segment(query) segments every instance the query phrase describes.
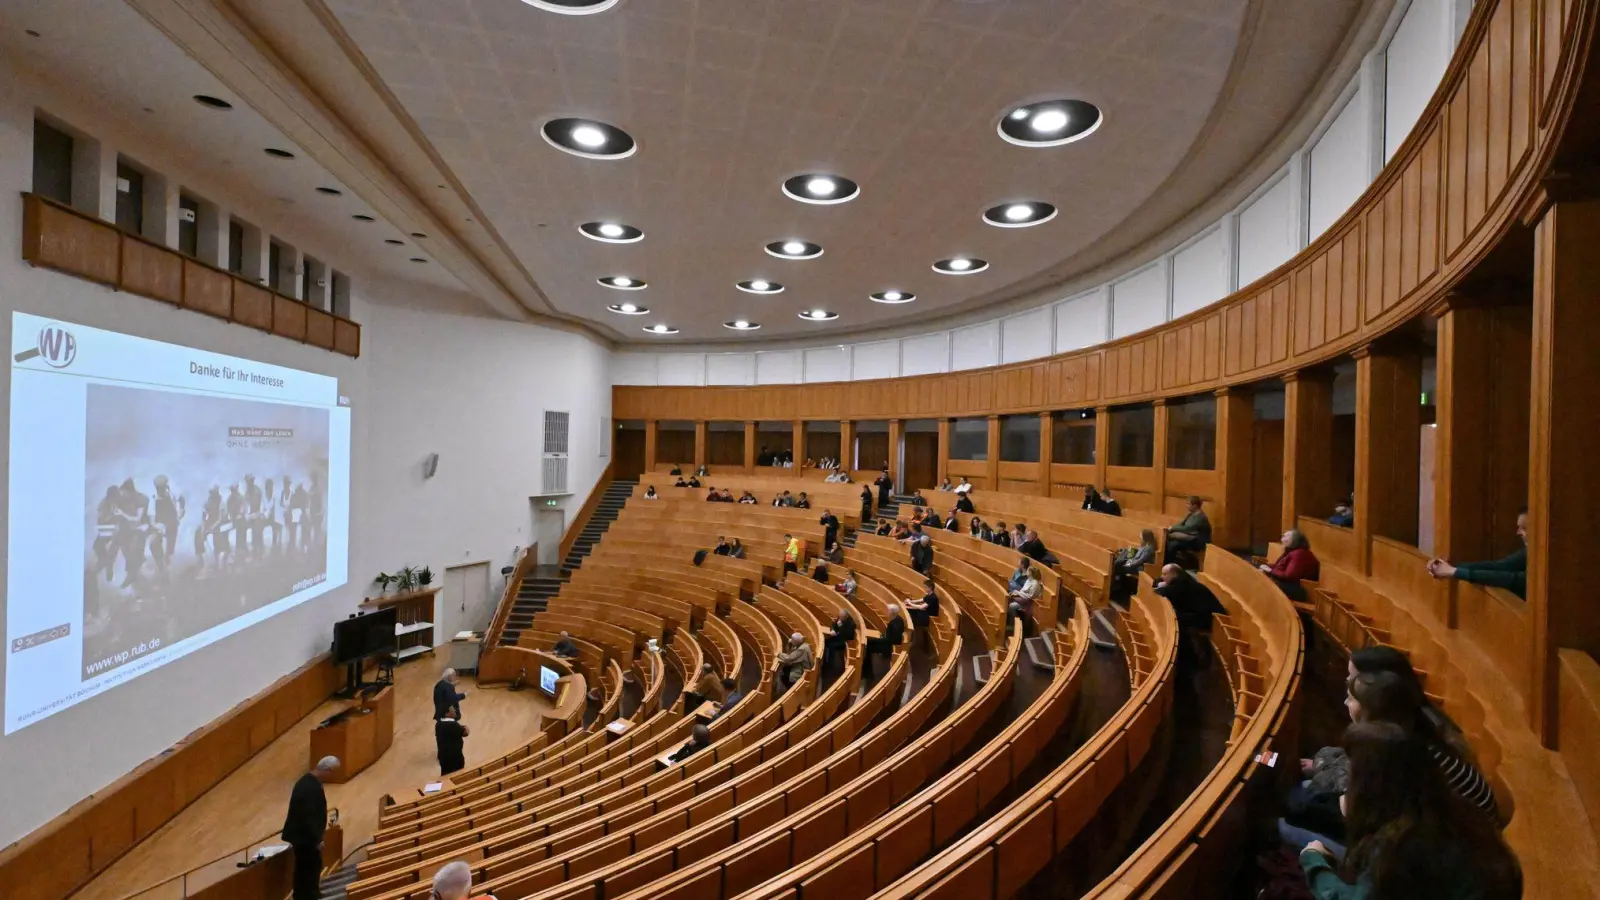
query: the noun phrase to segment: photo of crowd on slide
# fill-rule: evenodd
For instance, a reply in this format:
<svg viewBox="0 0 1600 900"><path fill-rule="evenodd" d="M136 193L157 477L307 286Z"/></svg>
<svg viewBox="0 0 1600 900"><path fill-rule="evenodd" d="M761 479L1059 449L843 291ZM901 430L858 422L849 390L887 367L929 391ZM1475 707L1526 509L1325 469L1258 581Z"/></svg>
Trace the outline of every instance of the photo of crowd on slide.
<svg viewBox="0 0 1600 900"><path fill-rule="evenodd" d="M326 579L326 508L328 477L329 410L290 405L90 383L86 400L86 528L83 628L84 681Z"/></svg>

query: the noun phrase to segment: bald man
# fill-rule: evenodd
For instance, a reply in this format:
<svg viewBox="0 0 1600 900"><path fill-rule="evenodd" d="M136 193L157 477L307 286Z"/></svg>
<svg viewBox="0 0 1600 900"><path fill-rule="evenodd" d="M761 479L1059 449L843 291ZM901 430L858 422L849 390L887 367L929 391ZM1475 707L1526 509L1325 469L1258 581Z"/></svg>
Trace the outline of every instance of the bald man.
<svg viewBox="0 0 1600 900"><path fill-rule="evenodd" d="M294 786L281 836L294 852L293 900L320 900L321 893L320 882L322 863L321 851L327 823L327 804L323 784L341 767L338 757L329 756L321 759L311 771L300 778Z"/></svg>
<svg viewBox="0 0 1600 900"><path fill-rule="evenodd" d="M435 685L433 693L434 717L436 721L447 717L459 719L461 717L459 703L467 694L456 691L457 673L453 668L446 668L439 682Z"/></svg>

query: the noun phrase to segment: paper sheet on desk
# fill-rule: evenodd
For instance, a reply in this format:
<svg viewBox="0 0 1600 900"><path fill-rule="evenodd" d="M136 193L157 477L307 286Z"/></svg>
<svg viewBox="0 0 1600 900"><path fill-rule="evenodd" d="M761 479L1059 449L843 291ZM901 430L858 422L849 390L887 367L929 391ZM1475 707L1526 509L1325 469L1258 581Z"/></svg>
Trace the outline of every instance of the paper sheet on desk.
<svg viewBox="0 0 1600 900"><path fill-rule="evenodd" d="M427 783L423 788L423 794L429 794L436 793L442 790L443 786L442 782Z"/></svg>
<svg viewBox="0 0 1600 900"><path fill-rule="evenodd" d="M278 845L266 845L259 847L256 856L257 859L264 859L272 857L289 849L288 844Z"/></svg>

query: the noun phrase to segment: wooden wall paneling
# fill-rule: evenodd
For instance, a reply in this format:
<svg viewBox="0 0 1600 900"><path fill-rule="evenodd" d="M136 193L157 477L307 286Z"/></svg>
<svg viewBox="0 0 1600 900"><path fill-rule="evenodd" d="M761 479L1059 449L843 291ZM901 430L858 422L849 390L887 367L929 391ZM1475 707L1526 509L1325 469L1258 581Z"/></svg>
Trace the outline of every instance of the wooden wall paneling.
<svg viewBox="0 0 1600 900"><path fill-rule="evenodd" d="M706 465L708 460L708 421L698 419L695 423L694 429L693 462L696 467Z"/></svg>
<svg viewBox="0 0 1600 900"><path fill-rule="evenodd" d="M848 419L840 421L840 457L847 469L852 469L871 466L864 459L858 458L857 449L857 440L854 422Z"/></svg>
<svg viewBox="0 0 1600 900"><path fill-rule="evenodd" d="M1587 587L1595 509L1600 508L1600 471L1593 462L1594 435L1600 434L1600 355L1593 350L1600 339L1600 306L1593 301L1600 293L1600 200L1552 203L1538 218L1535 228L1535 273L1533 307L1527 594L1535 639L1534 658L1539 668L1530 708L1533 726L1547 747L1556 740L1557 650L1570 647L1594 655L1600 652L1600 614Z"/></svg>
<svg viewBox="0 0 1600 900"><path fill-rule="evenodd" d="M236 280L230 274L210 267L191 259L184 259L183 266L182 304L185 308L220 318L233 318L233 302Z"/></svg>
<svg viewBox="0 0 1600 900"><path fill-rule="evenodd" d="M1491 357L1491 312L1457 293L1438 311L1436 337L1436 420L1434 477L1433 554L1446 559L1467 560L1487 558L1488 481L1490 451L1484 439L1489 425L1490 368L1481 363ZM1456 623L1451 582L1441 582L1433 592L1435 614L1452 628Z"/></svg>
<svg viewBox="0 0 1600 900"><path fill-rule="evenodd" d="M1051 496L1051 468L1054 455L1054 415L1049 412L1038 413L1039 422L1038 426L1040 435L1039 454L1034 477L1040 496Z"/></svg>
<svg viewBox="0 0 1600 900"><path fill-rule="evenodd" d="M1331 479L1333 409L1332 404L1332 378L1323 372L1309 371L1285 377L1285 413L1282 456L1282 507L1280 525L1283 530L1295 527L1300 514L1324 519L1333 512L1327 486Z"/></svg>
<svg viewBox="0 0 1600 900"><path fill-rule="evenodd" d="M653 419L645 420L644 434L644 453L643 472L653 472L658 464L659 454L659 422Z"/></svg>
<svg viewBox="0 0 1600 900"><path fill-rule="evenodd" d="M24 198L23 259L33 265L53 269L104 285L114 286L118 283L120 258L120 236L114 227L34 194L26 194Z"/></svg>
<svg viewBox="0 0 1600 900"><path fill-rule="evenodd" d="M1491 203L1496 203L1508 180L1510 172L1511 102L1513 87L1511 78L1514 7L1513 2L1499 2L1490 18L1488 38L1486 43L1488 59L1487 82L1488 93L1487 104L1486 156L1487 164L1486 179L1487 195Z"/></svg>
<svg viewBox="0 0 1600 900"><path fill-rule="evenodd" d="M1168 445L1170 438L1170 421L1169 410L1165 398L1154 401L1154 434L1152 460L1152 492L1157 499L1156 511L1165 511L1165 506Z"/></svg>
<svg viewBox="0 0 1600 900"><path fill-rule="evenodd" d="M1277 539L1285 528L1282 517L1285 489L1284 420L1258 420L1252 424L1252 463L1250 469L1249 530L1249 545L1253 548L1264 548L1266 544Z"/></svg>
<svg viewBox="0 0 1600 900"><path fill-rule="evenodd" d="M1465 191L1465 212L1467 229L1469 236L1481 223L1487 210L1488 194L1488 112L1490 101L1488 86L1488 46L1482 43L1475 50L1468 73L1467 86L1469 101L1466 109L1468 134Z"/></svg>
<svg viewBox="0 0 1600 900"><path fill-rule="evenodd" d="M1446 194L1445 211L1445 245L1447 259L1464 245L1467 237L1466 194L1464 186L1467 180L1468 124L1467 107L1470 101L1465 82L1457 84L1444 111L1446 132L1445 163Z"/></svg>
<svg viewBox="0 0 1600 900"><path fill-rule="evenodd" d="M753 421L746 421L743 428L742 459L741 465L748 470L753 469L757 463L757 424ZM718 443L713 435L713 442L710 452L710 456L713 463L720 462L724 464L730 464L730 460L718 458L726 454L719 453Z"/></svg>
<svg viewBox="0 0 1600 900"><path fill-rule="evenodd" d="M1558 741L1557 745L1588 815L1590 830L1599 830L1600 816L1600 666L1593 657L1580 651L1565 649L1559 653L1559 693L1560 707Z"/></svg>
<svg viewBox="0 0 1600 900"><path fill-rule="evenodd" d="M1366 573L1368 537L1382 536L1415 546L1418 530L1420 459L1419 455L1421 362L1409 344L1398 349L1365 347L1357 352L1356 473L1355 478L1356 530L1362 573Z"/></svg>
<svg viewBox="0 0 1600 900"><path fill-rule="evenodd" d="M893 418L888 421L888 434L885 452L891 479L896 486L902 484L902 458L905 454L904 443L904 425L901 419Z"/></svg>
<svg viewBox="0 0 1600 900"><path fill-rule="evenodd" d="M1095 411L1095 443L1094 460L1095 470L1094 483L1102 489L1108 485L1108 470L1110 463L1111 410L1107 407L1098 407Z"/></svg>
<svg viewBox="0 0 1600 900"><path fill-rule="evenodd" d="M183 258L174 252L129 234L123 234L121 242L121 262L118 288L127 292L174 305L181 305L183 297Z"/></svg>
<svg viewBox="0 0 1600 900"><path fill-rule="evenodd" d="M995 489L999 483L999 477L1001 446L1001 420L999 416L991 415L987 421L987 434L985 475L988 487Z"/></svg>
<svg viewBox="0 0 1600 900"><path fill-rule="evenodd" d="M1533 0L1514 0L1512 24L1513 33L1510 102L1510 123L1511 133L1509 145L1510 165L1514 174L1525 164L1536 127L1533 113L1537 86L1532 59L1536 24L1537 3Z"/></svg>
<svg viewBox="0 0 1600 900"><path fill-rule="evenodd" d="M948 474L948 469L950 446L950 420L946 418L940 418L937 423L938 449L937 453L936 484L942 483Z"/></svg>
<svg viewBox="0 0 1600 900"><path fill-rule="evenodd" d="M234 321L268 332L272 330L273 295L265 289L242 281L236 281L234 285L233 315Z"/></svg>
<svg viewBox="0 0 1600 900"><path fill-rule="evenodd" d="M306 343L325 349L334 349L334 333L335 319L331 314L308 306L306 310L306 330L305 339Z"/></svg>
<svg viewBox="0 0 1600 900"><path fill-rule="evenodd" d="M306 333L306 306L295 299L281 295L273 294L273 333L283 337L303 341Z"/></svg>
<svg viewBox="0 0 1600 900"><path fill-rule="evenodd" d="M936 487L937 482L939 444L937 435L929 432L906 432L903 437L904 468L898 483L904 491Z"/></svg>
<svg viewBox="0 0 1600 900"><path fill-rule="evenodd" d="M1215 466L1219 511L1216 541L1225 547L1242 548L1251 546L1251 495L1254 469L1253 456L1255 442L1253 397L1248 390L1225 388L1216 393L1216 443Z"/></svg>

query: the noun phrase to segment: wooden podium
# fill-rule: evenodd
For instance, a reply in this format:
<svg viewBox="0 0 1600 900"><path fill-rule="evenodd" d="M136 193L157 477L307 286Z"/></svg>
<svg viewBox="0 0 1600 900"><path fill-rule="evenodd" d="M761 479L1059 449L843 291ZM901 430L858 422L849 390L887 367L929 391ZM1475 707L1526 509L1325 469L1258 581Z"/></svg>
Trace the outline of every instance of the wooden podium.
<svg viewBox="0 0 1600 900"><path fill-rule="evenodd" d="M328 780L334 783L346 783L377 760L392 745L394 728L394 692L392 687L385 686L336 714L311 731L308 769L313 768L321 758L332 755L341 761L340 769Z"/></svg>

